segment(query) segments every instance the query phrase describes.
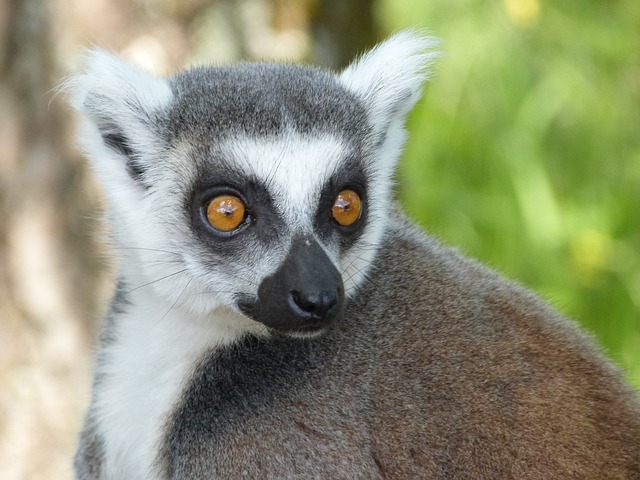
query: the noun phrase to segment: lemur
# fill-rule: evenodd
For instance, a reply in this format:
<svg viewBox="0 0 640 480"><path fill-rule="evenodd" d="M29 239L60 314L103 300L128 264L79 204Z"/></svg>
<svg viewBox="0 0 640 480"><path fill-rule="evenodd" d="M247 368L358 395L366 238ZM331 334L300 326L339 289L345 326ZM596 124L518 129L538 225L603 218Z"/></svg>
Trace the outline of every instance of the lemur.
<svg viewBox="0 0 640 480"><path fill-rule="evenodd" d="M402 31L380 44L339 73L293 64L245 63L234 66L196 67L162 79L99 49L89 52L84 70L69 80L72 106L82 115L80 140L107 197L113 244L118 258L119 279L100 341L91 398L74 463L77 479L387 478L472 479L640 479L640 404L634 391L589 337L534 294L428 236L411 223L393 201L392 177L406 137L404 125L437 56L437 41L416 31Z"/></svg>

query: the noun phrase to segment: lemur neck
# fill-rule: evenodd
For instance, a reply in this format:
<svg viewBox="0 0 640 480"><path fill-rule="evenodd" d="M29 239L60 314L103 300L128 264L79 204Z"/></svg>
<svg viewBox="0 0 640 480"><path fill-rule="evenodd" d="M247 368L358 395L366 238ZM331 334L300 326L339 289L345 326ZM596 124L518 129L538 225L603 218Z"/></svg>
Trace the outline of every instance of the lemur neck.
<svg viewBox="0 0 640 480"><path fill-rule="evenodd" d="M112 307L109 339L103 346L102 359L97 368L101 379L96 385L95 417L105 442L106 456L105 472L108 478L146 479L153 470L156 459L156 448L171 410L188 384L196 367L208 353L239 339L238 331L229 327L233 322L234 313L221 311L206 317L194 315L178 305L163 298L148 285L142 286L125 287Z"/></svg>

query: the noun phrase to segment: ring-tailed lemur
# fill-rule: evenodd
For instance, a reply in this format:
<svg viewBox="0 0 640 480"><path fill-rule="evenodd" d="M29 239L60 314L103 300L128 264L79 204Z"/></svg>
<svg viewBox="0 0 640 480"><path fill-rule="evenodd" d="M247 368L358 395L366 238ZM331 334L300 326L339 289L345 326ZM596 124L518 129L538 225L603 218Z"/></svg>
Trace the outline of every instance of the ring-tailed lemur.
<svg viewBox="0 0 640 480"><path fill-rule="evenodd" d="M82 142L110 202L110 219L121 276L101 340L91 400L74 465L78 479L383 478L640 478L640 408L635 394L587 336L532 294L419 232L394 205L391 188L393 169L406 137L402 126L435 57L433 39L403 31L375 48L339 74L296 65L258 64L191 69L168 78L157 78L99 50L89 55L85 71L69 81L75 108L83 115Z"/></svg>

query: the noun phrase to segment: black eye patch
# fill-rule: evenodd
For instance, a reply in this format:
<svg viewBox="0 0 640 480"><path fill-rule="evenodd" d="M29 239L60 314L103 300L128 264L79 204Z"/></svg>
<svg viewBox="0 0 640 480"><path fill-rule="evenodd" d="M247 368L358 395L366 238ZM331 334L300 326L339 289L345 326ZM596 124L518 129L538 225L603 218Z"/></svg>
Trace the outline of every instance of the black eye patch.
<svg viewBox="0 0 640 480"><path fill-rule="evenodd" d="M265 185L256 178L247 177L222 162L200 176L185 204L195 234L212 251L227 255L238 254L244 247L248 248L256 243L268 245L278 241L278 237L287 230L285 222L278 213L273 200ZM220 194L231 194L242 199L251 223L243 228L241 232L236 235L224 235L214 234L206 218L202 213L213 196Z"/></svg>
<svg viewBox="0 0 640 480"><path fill-rule="evenodd" d="M351 158L345 162L328 180L322 190L317 210L314 219L314 230L323 240L328 241L337 235L338 240L343 248L348 248L355 242L366 224L367 216L367 183L364 169L360 161L356 158ZM332 210L338 195L345 190L351 190L359 196L361 212L357 221L347 226L338 225L332 215Z"/></svg>

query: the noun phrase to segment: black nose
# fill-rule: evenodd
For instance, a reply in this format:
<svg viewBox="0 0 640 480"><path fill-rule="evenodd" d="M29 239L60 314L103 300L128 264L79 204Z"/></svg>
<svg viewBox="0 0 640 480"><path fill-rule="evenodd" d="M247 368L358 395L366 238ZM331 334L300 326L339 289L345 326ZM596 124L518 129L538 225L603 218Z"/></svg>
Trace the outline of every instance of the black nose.
<svg viewBox="0 0 640 480"><path fill-rule="evenodd" d="M343 317L345 303L344 287L340 273L317 240L309 236L293 237L289 252L278 269L271 275L266 277L260 284L257 297L247 295L238 297L238 306L243 313L272 329L285 333L298 334L308 334L325 331Z"/></svg>
<svg viewBox="0 0 640 480"><path fill-rule="evenodd" d="M299 310L302 315L309 315L312 319L323 320L328 314L337 304L339 300L339 292L335 290L307 291L292 290L290 293L290 304L292 309Z"/></svg>

